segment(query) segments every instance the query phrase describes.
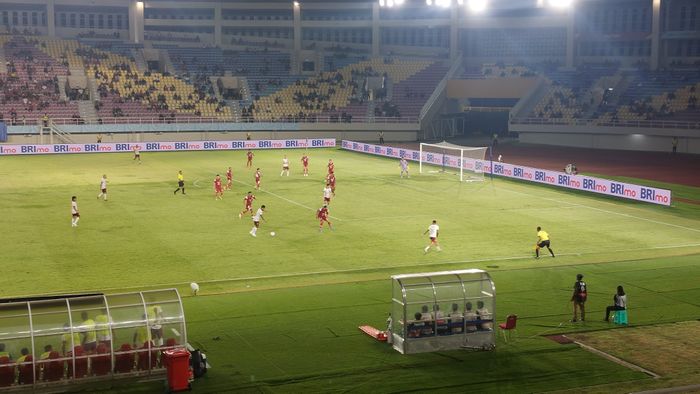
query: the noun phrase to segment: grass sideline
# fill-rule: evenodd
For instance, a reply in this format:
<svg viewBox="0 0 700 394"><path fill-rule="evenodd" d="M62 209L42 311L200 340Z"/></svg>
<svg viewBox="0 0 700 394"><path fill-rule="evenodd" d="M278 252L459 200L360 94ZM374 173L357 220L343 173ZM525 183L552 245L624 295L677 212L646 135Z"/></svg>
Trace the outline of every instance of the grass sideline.
<svg viewBox="0 0 700 394"><path fill-rule="evenodd" d="M186 294L189 282L198 281L205 296L185 299L190 341L207 351L214 369L194 386L197 392L247 391L254 392L344 391L381 392L436 390L448 392L470 390L509 392L565 390L602 385L643 388L650 383L646 375L630 371L577 348L552 343L538 335L611 328L599 321L616 285L624 284L630 296L632 324L654 324L696 319L700 308L688 301L699 298L700 224L696 209L683 205L664 208L498 179L461 184L449 175L425 175L399 180L397 161L336 150L311 150L311 177L300 177L299 151L256 151L255 164L264 170L263 187L255 203L268 205L267 219L257 239L249 237L250 220L238 220L243 195L252 183L252 171L244 169L244 152L200 152L144 154L140 166L126 153L2 158L0 197L5 242L3 260L12 268L1 296L99 290L117 291L174 285ZM367 323L382 327L389 306L390 274L460 268L487 268L496 280L498 321L510 312L520 315L518 340L489 353L450 352L404 357L358 332L357 325ZM326 159L335 160L339 186L331 207L337 231L318 233L313 211L320 206ZM570 317L568 294L577 272L584 273L591 289L590 317L585 326L565 323ZM550 232L558 258L531 259L536 225ZM444 251L422 256L423 232L433 217L439 220ZM215 202L210 184L216 172L222 174L229 165L234 168L234 190ZM82 218L78 229L69 228L69 199L78 194ZM181 168L187 176L188 196L173 196L175 173ZM110 180L110 202L96 201L100 177L105 172ZM292 177L279 178L281 159L286 152L292 163ZM116 391L152 391L153 384ZM692 189L683 193L700 195Z"/></svg>

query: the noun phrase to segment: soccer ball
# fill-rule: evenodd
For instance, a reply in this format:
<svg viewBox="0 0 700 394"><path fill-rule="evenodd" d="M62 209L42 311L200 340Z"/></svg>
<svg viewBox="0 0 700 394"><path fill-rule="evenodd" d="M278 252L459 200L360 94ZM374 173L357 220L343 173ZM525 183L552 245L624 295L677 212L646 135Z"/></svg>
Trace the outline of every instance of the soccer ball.
<svg viewBox="0 0 700 394"><path fill-rule="evenodd" d="M274 237L276 234L274 231L269 233L271 234L270 235Z"/></svg>
<svg viewBox="0 0 700 394"><path fill-rule="evenodd" d="M189 284L191 289L192 295L197 295L199 291L199 286L197 283L193 282Z"/></svg>

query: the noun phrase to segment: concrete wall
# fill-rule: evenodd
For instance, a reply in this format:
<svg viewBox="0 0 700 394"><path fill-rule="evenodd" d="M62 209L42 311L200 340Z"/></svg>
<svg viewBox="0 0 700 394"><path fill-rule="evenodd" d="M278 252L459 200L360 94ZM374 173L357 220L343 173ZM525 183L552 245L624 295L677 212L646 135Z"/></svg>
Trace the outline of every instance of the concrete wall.
<svg viewBox="0 0 700 394"><path fill-rule="evenodd" d="M532 90L538 82L538 77L527 78L515 77L513 78L486 79L484 80L449 80L447 86L447 97L451 99L470 98L518 98L522 97Z"/></svg>
<svg viewBox="0 0 700 394"><path fill-rule="evenodd" d="M652 151L663 151L670 152L672 148L672 136L664 136L637 134L616 134L618 135L587 133L589 134L575 133L553 133L519 132L519 141L525 143L566 146L600 149ZM678 152L700 154L700 138L684 137L678 137Z"/></svg>
<svg viewBox="0 0 700 394"><path fill-rule="evenodd" d="M108 143L117 142L146 142L169 141L199 141L242 140L246 139L246 132L228 132L214 131L192 132L142 132L120 133L102 133L94 131L90 133L71 134L70 138L76 143L93 143L97 141L98 135L102 134L102 142ZM344 139L357 141L370 142L378 142L378 131L270 131L251 131L251 139L288 139L311 138L334 138L338 140ZM13 134L8 136L8 144L35 144L50 143L49 136L45 135L42 142L38 134ZM385 131L384 135L385 141L400 142L409 142L416 141L418 136L417 131ZM55 138L53 142L58 143L63 142Z"/></svg>

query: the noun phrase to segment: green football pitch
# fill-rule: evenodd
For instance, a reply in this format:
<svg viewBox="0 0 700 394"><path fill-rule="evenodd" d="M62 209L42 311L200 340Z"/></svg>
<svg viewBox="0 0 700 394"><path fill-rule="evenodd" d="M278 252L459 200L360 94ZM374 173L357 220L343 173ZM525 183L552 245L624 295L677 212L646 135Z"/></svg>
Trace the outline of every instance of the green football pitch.
<svg viewBox="0 0 700 394"><path fill-rule="evenodd" d="M461 183L452 174L417 174L417 164L411 164L411 179L400 179L398 161L332 149L310 150L310 177L301 177L301 150L255 151L254 165L263 171L262 189L253 190L253 170L245 168L245 152L189 152L144 154L140 165L127 154L3 157L0 161L0 198L3 266L2 297L99 291L112 292L174 287L189 296L189 282L200 283L200 296L184 298L190 343L206 351L213 368L193 386L198 392L314 392L481 391L524 392L592 388L615 391L654 384L651 378L573 346L554 343L543 335L614 328L601 320L618 284L624 285L629 297L631 323L639 325L661 324L698 319L700 295L700 208L682 203L666 208L500 179ZM507 343L500 339L494 352L459 351L403 356L357 330L364 323L383 328L390 305L392 274L467 268L486 268L493 276L497 291L497 321L512 313L519 315L517 340ZM335 231L319 232L315 212L321 205L327 160L336 162L337 190L329 210ZM587 323L567 323L571 316L570 292L577 273L583 273L590 289ZM238 218L246 191L256 194L255 206L266 205L265 219L255 239L250 235L251 217ZM557 257L532 258L537 225L548 231ZM211 184L216 174L224 175L230 165L233 169L233 188L215 201ZM423 233L434 218L439 221L442 252L422 253L429 240ZM71 228L70 198L77 195L81 216L78 228ZM97 200L101 175L109 177L109 201ZM174 194L178 169L185 174L186 195ZM287 154L292 164L290 177L280 177L282 155ZM154 391L152 384L127 388L127 391ZM686 196L700 196L698 189L681 188Z"/></svg>

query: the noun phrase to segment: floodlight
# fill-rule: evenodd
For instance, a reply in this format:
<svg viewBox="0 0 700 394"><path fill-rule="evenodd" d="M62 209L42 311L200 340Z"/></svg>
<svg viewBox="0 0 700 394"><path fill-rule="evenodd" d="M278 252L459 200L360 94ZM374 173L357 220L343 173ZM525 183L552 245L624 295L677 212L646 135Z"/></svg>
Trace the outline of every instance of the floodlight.
<svg viewBox="0 0 700 394"><path fill-rule="evenodd" d="M380 7L384 7L386 3L385 4L385 0L379 0L379 5Z"/></svg>
<svg viewBox="0 0 700 394"><path fill-rule="evenodd" d="M387 7L393 7L394 5L394 0L386 0L387 2Z"/></svg>
<svg viewBox="0 0 700 394"><path fill-rule="evenodd" d="M395 5L399 6L404 4L405 0L394 0Z"/></svg>
<svg viewBox="0 0 700 394"><path fill-rule="evenodd" d="M433 5L433 1L431 0L426 0L426 4L429 6L432 6Z"/></svg>
<svg viewBox="0 0 700 394"><path fill-rule="evenodd" d="M551 7L558 8L566 8L570 7L573 3L573 0L549 0L549 4Z"/></svg>
<svg viewBox="0 0 700 394"><path fill-rule="evenodd" d="M471 12L478 13L482 12L487 8L488 4L488 0L468 0L468 6Z"/></svg>
<svg viewBox="0 0 700 394"><path fill-rule="evenodd" d="M300 3L298 1L294 1L293 3L294 7L299 7Z"/></svg>
<svg viewBox="0 0 700 394"><path fill-rule="evenodd" d="M464 4L464 0L457 0L457 4L460 6L463 6Z"/></svg>

